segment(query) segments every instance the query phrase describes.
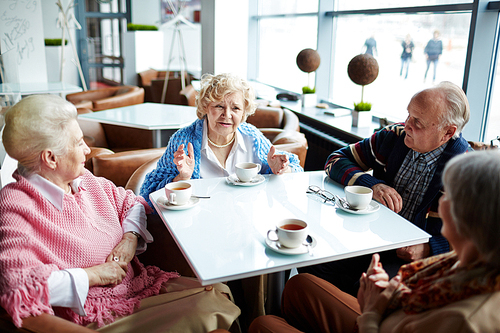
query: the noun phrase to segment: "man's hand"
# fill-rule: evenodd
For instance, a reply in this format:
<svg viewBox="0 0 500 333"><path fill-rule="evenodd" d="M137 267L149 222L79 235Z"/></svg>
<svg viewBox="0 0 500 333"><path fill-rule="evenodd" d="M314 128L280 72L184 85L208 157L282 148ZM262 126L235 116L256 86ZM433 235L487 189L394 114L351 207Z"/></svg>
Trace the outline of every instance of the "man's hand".
<svg viewBox="0 0 500 333"><path fill-rule="evenodd" d="M387 185L382 183L378 183L372 187L373 193L373 198L390 209L397 213L401 212L402 206L402 199L398 192L393 188Z"/></svg>
<svg viewBox="0 0 500 333"><path fill-rule="evenodd" d="M405 247L397 249L397 256L402 259L408 262L410 262L428 257L430 253L430 247L428 243L423 243L425 244L418 244L413 246Z"/></svg>

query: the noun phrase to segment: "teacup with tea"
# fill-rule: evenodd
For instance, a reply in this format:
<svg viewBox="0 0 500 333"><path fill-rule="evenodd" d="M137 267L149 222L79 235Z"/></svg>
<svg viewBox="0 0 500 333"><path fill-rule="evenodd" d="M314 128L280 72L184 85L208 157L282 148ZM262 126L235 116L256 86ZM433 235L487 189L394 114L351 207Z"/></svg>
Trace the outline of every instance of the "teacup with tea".
<svg viewBox="0 0 500 333"><path fill-rule="evenodd" d="M191 197L192 193L192 187L190 183L184 182L173 182L165 185L165 191L167 200L169 204L176 205L184 205L188 203Z"/></svg>
<svg viewBox="0 0 500 333"><path fill-rule="evenodd" d="M371 188L363 186L354 185L350 186L345 186L344 190L347 202L351 208L357 210L361 210L366 209L372 200L373 192Z"/></svg>
<svg viewBox="0 0 500 333"><path fill-rule="evenodd" d="M259 173L261 169L261 165L256 163L248 162L244 162L242 163L238 163L235 167L236 171L236 175L241 182L248 182L252 180Z"/></svg>
<svg viewBox="0 0 500 333"><path fill-rule="evenodd" d="M289 248L297 248L303 244L308 235L308 229L307 224L305 221L298 219L285 219L278 223L275 229L269 230L267 234L267 238L272 241L278 241L283 246ZM271 238L271 234L275 234L276 238Z"/></svg>

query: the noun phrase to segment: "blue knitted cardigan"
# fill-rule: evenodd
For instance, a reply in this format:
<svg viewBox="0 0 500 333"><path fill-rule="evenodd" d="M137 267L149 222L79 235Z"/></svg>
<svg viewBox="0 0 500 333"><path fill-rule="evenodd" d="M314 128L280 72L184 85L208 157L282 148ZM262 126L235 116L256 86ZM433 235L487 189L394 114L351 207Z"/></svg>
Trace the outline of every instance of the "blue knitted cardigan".
<svg viewBox="0 0 500 333"><path fill-rule="evenodd" d="M325 170L330 178L344 185L360 185L371 187L378 183L383 183L393 187L395 177L410 149L404 144L405 132L403 123L388 126L372 135L371 137L345 147L332 153L327 160ZM441 180L443 170L446 163L453 157L472 149L461 134L458 138L450 140L438 161L435 173L414 218L411 222L425 231L432 235L429 242L432 256L450 251L448 242L441 234L442 222L438 214L438 204L443 188ZM364 172L373 169L373 176Z"/></svg>
<svg viewBox="0 0 500 333"><path fill-rule="evenodd" d="M201 149L202 144L203 128L204 119L198 119L190 125L180 129L171 136L165 152L158 162L156 168L151 172L147 174L144 182L141 187L140 194L147 201L150 206L152 205L149 199L149 194L164 187L166 184L171 182L178 174L177 166L173 163L174 155L180 145L184 143L187 155L187 145L190 141L193 145L195 161L195 167L191 179L200 179L200 173ZM254 148L257 152L257 155L262 165L261 174L271 174L272 172L267 161L267 155L272 145L270 141L254 126L248 123L244 122L239 125L237 130L243 135L252 137L254 140ZM297 155L287 152L279 152L288 155L291 168L293 172L302 172L303 170Z"/></svg>

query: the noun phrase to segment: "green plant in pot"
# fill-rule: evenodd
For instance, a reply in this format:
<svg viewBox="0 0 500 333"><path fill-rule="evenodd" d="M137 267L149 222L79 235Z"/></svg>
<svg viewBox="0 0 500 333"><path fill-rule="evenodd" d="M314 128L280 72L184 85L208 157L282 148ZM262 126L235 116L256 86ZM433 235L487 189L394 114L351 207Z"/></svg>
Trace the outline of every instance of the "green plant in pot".
<svg viewBox="0 0 500 333"><path fill-rule="evenodd" d="M319 53L315 50L307 48L303 50L298 54L296 59L297 65L302 72L308 73L308 84L309 85L302 87L302 106L307 107L312 106L316 106L317 102L316 90L315 87L311 87L311 73L317 70L320 64L320 58Z"/></svg>
<svg viewBox="0 0 500 333"><path fill-rule="evenodd" d="M364 101L363 99L364 95L364 87L372 82L377 78L379 70L378 63L374 57L368 54L360 54L351 59L348 65L348 74L350 78L354 83L362 86L361 97L361 101L358 103L354 103L354 109L352 113L352 126L357 127L363 127L370 126L372 119L372 115L368 112L371 111L372 104Z"/></svg>

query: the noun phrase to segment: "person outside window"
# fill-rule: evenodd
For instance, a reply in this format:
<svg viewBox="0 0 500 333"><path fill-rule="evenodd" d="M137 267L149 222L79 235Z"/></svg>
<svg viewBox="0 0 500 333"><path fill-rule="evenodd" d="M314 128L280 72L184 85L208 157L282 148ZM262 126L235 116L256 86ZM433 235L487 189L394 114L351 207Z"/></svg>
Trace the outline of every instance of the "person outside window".
<svg viewBox="0 0 500 333"><path fill-rule="evenodd" d="M426 57L427 61L427 65L424 77L424 82L425 82L429 68L431 63L433 63L433 82L435 82L437 69L438 61L442 53L443 47L442 42L439 38L441 33L437 30L435 30L432 38L427 44L424 50Z"/></svg>

